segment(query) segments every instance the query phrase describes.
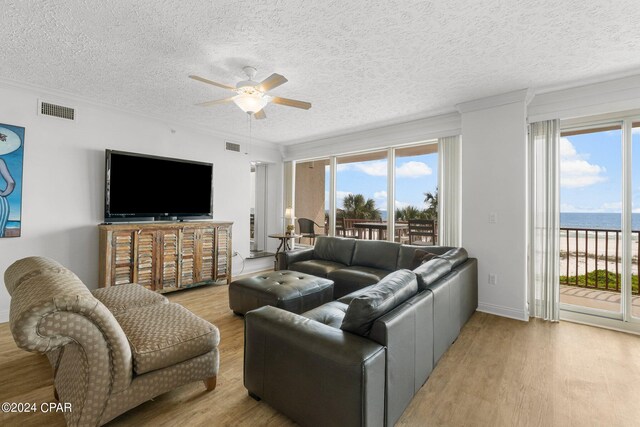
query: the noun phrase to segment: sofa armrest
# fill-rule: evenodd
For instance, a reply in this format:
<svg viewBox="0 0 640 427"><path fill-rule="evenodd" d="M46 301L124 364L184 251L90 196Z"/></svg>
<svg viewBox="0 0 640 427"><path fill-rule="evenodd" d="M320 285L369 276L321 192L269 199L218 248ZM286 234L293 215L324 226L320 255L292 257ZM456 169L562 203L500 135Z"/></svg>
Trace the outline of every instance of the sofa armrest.
<svg viewBox="0 0 640 427"><path fill-rule="evenodd" d="M314 258L314 249L312 248L296 251L287 251L283 252L285 263L285 268L287 268L294 263L304 261L310 260Z"/></svg>
<svg viewBox="0 0 640 427"><path fill-rule="evenodd" d="M385 348L370 340L277 308L267 306L248 312L245 317L245 349L244 380L245 386L252 395L259 397L294 420L309 425L343 425L347 426L382 425L384 418L385 396Z"/></svg>

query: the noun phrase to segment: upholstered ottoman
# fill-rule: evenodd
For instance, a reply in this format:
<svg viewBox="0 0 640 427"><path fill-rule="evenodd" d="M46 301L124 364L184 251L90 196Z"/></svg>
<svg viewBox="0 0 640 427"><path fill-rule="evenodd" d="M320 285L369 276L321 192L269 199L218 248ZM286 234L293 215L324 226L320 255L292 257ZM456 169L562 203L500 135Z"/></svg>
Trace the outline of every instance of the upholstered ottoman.
<svg viewBox="0 0 640 427"><path fill-rule="evenodd" d="M248 278L236 280L229 285L229 306L234 313L242 315L251 310L268 305L276 307L298 314L312 309L331 301L333 297L333 281L303 273L285 270L280 270Z"/></svg>

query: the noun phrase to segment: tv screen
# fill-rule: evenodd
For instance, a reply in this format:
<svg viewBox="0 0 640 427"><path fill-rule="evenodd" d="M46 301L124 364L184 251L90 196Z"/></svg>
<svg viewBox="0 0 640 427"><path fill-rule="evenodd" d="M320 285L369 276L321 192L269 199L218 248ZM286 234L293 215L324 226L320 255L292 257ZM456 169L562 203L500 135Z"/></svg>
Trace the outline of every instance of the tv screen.
<svg viewBox="0 0 640 427"><path fill-rule="evenodd" d="M111 150L106 150L105 220L124 219L153 219L212 218L212 192L213 164L145 155Z"/></svg>

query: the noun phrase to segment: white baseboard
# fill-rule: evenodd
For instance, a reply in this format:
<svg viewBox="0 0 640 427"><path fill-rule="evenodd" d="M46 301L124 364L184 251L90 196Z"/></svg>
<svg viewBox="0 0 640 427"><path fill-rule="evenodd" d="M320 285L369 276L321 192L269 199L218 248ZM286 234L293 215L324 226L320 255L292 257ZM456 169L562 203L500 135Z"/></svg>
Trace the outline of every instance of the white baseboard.
<svg viewBox="0 0 640 427"><path fill-rule="evenodd" d="M9 310L0 310L0 323L5 323L9 321Z"/></svg>
<svg viewBox="0 0 640 427"><path fill-rule="evenodd" d="M528 311L523 309L516 309L509 307L480 302L478 305L477 311L485 312L486 313L500 316L514 319L524 321L529 321L529 316Z"/></svg>

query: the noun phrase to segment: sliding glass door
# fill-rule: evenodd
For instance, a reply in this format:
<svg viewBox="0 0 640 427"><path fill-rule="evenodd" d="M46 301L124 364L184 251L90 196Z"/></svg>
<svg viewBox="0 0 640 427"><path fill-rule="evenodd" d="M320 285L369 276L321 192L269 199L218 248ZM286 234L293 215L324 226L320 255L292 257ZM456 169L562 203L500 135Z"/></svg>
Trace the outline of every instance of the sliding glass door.
<svg viewBox="0 0 640 427"><path fill-rule="evenodd" d="M640 121L626 118L615 121L562 129L560 144L560 307L565 311L627 321L640 320L640 297L638 291L640 240L640 133Z"/></svg>

